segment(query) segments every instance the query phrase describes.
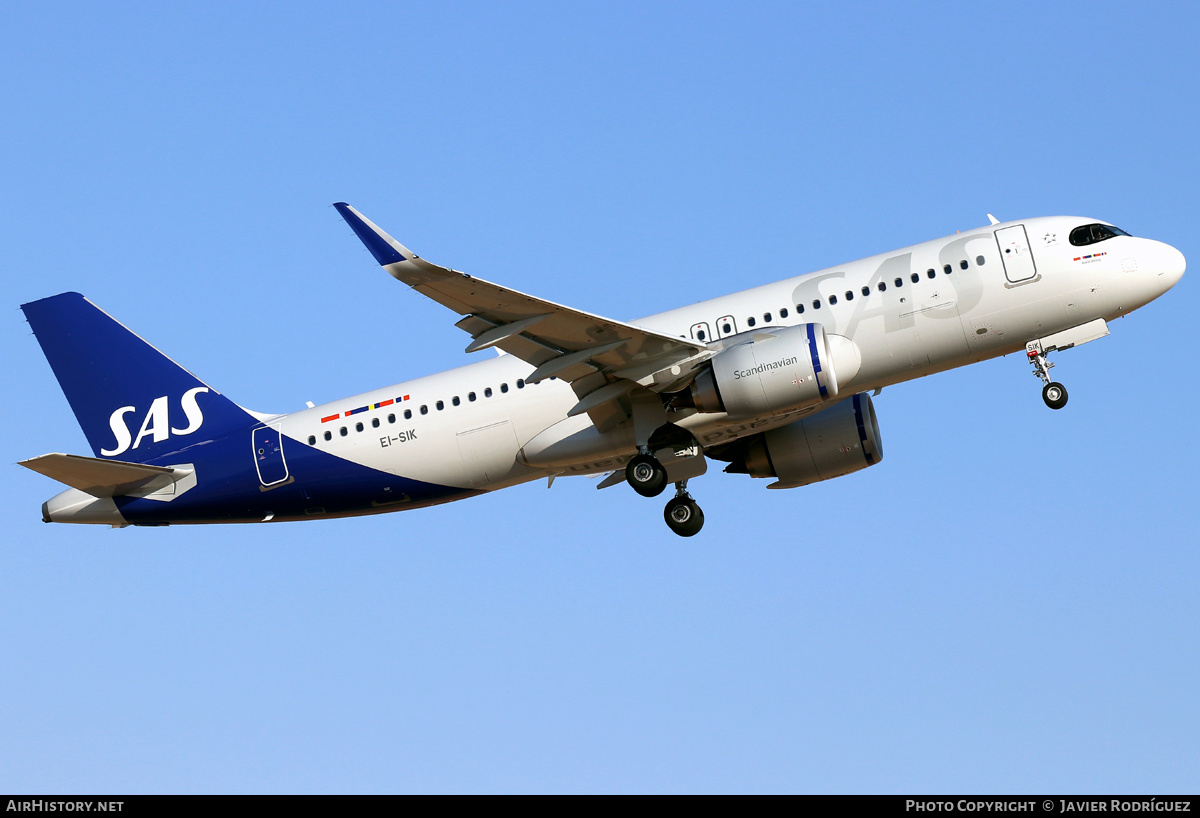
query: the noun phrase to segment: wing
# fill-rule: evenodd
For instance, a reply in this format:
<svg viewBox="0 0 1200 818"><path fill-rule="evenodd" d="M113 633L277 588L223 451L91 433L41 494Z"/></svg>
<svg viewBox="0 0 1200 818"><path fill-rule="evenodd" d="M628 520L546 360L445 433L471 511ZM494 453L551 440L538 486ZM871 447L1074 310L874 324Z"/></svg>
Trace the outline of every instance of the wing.
<svg viewBox="0 0 1200 818"><path fill-rule="evenodd" d="M346 203L335 203L335 207L387 273L465 318L455 324L473 337L465 351L472 352L494 346L529 363L535 369L526 380L533 383L553 376L570 383L581 400L568 415L587 413L602 431L628 418L627 396L639 387L657 392L680 390L691 378L694 368L714 354L708 345L576 310L433 264L414 254Z"/></svg>

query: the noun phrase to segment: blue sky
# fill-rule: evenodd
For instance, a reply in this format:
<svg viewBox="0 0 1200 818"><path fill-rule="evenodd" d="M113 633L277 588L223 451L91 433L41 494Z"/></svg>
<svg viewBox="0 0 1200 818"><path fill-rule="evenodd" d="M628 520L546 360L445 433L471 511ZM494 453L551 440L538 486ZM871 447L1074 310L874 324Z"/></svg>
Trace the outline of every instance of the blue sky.
<svg viewBox="0 0 1200 818"><path fill-rule="evenodd" d="M1161 300L1112 325L1112 337L1056 356L1071 404L1050 413L1024 360L1015 355L887 389L876 401L886 452L881 465L845 478L785 493L716 469L690 486L707 513L704 532L685 542L662 526L661 503L582 479L533 484L439 508L374 518L281 525L118 530L41 524L39 506L58 486L13 464L2 471L8 533L0 549L0 792L646 791L961 792L1195 792L1200 760L1197 454L1193 272ZM755 4L752 3L10 4L0 14L0 87L6 160L0 164L0 280L6 298L3 451L8 463L48 451L89 451L17 305L77 289L236 401L261 412L290 410L466 363L454 316L383 275L329 204L345 199L426 258L580 308L626 320L742 288L1004 219L1064 213L1101 218L1197 257L1197 12L1187 4Z"/></svg>

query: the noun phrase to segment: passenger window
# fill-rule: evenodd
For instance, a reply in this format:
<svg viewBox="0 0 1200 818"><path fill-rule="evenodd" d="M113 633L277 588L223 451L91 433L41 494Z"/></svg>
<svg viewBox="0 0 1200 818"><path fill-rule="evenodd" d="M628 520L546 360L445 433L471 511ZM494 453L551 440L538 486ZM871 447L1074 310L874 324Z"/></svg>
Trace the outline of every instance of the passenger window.
<svg viewBox="0 0 1200 818"><path fill-rule="evenodd" d="M455 395L452 399L452 404L455 406L459 406L461 403L460 397Z"/></svg>
<svg viewBox="0 0 1200 818"><path fill-rule="evenodd" d="M388 415L388 420L389 424L394 424L396 421L396 417L394 413Z"/></svg>
<svg viewBox="0 0 1200 818"><path fill-rule="evenodd" d="M898 277L894 280L894 286L898 288L901 288L903 283L903 279Z"/></svg>
<svg viewBox="0 0 1200 818"><path fill-rule="evenodd" d="M330 441L332 437L332 433L329 431L325 431L323 436L325 441Z"/></svg>
<svg viewBox="0 0 1200 818"><path fill-rule="evenodd" d="M725 323L722 327L722 331L727 334L732 332L732 328L729 323Z"/></svg>
<svg viewBox="0 0 1200 818"><path fill-rule="evenodd" d="M820 309L821 307L821 303L820 299L814 299L812 303L813 309Z"/></svg>
<svg viewBox="0 0 1200 818"><path fill-rule="evenodd" d="M947 264L945 264L943 270L946 275L952 274L952 269L953 269L951 265Z"/></svg>
<svg viewBox="0 0 1200 818"><path fill-rule="evenodd" d="M968 269L969 265L968 260L964 259L960 261L960 268L964 270Z"/></svg>
<svg viewBox="0 0 1200 818"><path fill-rule="evenodd" d="M357 432L362 432L364 428L363 423L361 422L357 422L355 426Z"/></svg>
<svg viewBox="0 0 1200 818"><path fill-rule="evenodd" d="M438 400L435 405L437 410L440 411L444 410L444 401L440 400Z"/></svg>
<svg viewBox="0 0 1200 818"><path fill-rule="evenodd" d="M770 324L772 320L772 314L769 312L764 313L763 319L765 324Z"/></svg>
<svg viewBox="0 0 1200 818"><path fill-rule="evenodd" d="M849 290L845 292L845 297L847 301L852 301L854 297L853 291Z"/></svg>
<svg viewBox="0 0 1200 818"><path fill-rule="evenodd" d="M697 334L697 339L701 341L705 341L706 335L705 330L699 330Z"/></svg>
<svg viewBox="0 0 1200 818"><path fill-rule="evenodd" d="M523 389L525 385L523 379L517 379L516 384L518 389Z"/></svg>
<svg viewBox="0 0 1200 818"><path fill-rule="evenodd" d="M796 307L797 314L803 314L806 307L802 304L797 304Z"/></svg>
<svg viewBox="0 0 1200 818"><path fill-rule="evenodd" d="M936 276L936 272L933 268L927 269L927 277L930 279L934 279Z"/></svg>
<svg viewBox="0 0 1200 818"><path fill-rule="evenodd" d="M308 444L311 446L316 444L316 437L312 435L311 434L308 438Z"/></svg>
<svg viewBox="0 0 1200 818"><path fill-rule="evenodd" d="M836 305L837 301L837 296L835 295L830 295L828 299L830 305Z"/></svg>
<svg viewBox="0 0 1200 818"><path fill-rule="evenodd" d="M881 292L886 291L887 287L886 282L881 280L877 285L877 289Z"/></svg>
<svg viewBox="0 0 1200 818"><path fill-rule="evenodd" d="M985 263L985 257L981 255L976 257L976 264L979 266L983 266Z"/></svg>
<svg viewBox="0 0 1200 818"><path fill-rule="evenodd" d="M752 316L747 319L747 323L749 327L754 327L756 323L756 319Z"/></svg>
<svg viewBox="0 0 1200 818"><path fill-rule="evenodd" d="M412 410L410 409L406 409L404 413L404 416L406 420L411 419L412 417Z"/></svg>
<svg viewBox="0 0 1200 818"><path fill-rule="evenodd" d="M865 285L861 287L861 292L864 297L870 295L870 287Z"/></svg>
<svg viewBox="0 0 1200 818"><path fill-rule="evenodd" d="M380 422L379 418L373 418L372 421L372 426L373 428L377 428L380 426Z"/></svg>
<svg viewBox="0 0 1200 818"><path fill-rule="evenodd" d="M787 308L781 308L780 313L780 317L784 319L788 318L789 312Z"/></svg>
<svg viewBox="0 0 1200 818"><path fill-rule="evenodd" d="M484 397L488 398L492 397L493 391L490 386L484 389Z"/></svg>
<svg viewBox="0 0 1200 818"><path fill-rule="evenodd" d="M506 382L501 384L501 392L503 393L507 393L509 388L508 389L508 385Z"/></svg>
<svg viewBox="0 0 1200 818"><path fill-rule="evenodd" d="M420 414L424 415L428 414L428 406L423 404L420 408Z"/></svg>
<svg viewBox="0 0 1200 818"><path fill-rule="evenodd" d="M343 426L341 426L339 431L341 436L345 437L348 433L347 427Z"/></svg>
<svg viewBox="0 0 1200 818"><path fill-rule="evenodd" d="M469 392L468 397L468 401L472 402L476 401L477 397L475 392Z"/></svg>

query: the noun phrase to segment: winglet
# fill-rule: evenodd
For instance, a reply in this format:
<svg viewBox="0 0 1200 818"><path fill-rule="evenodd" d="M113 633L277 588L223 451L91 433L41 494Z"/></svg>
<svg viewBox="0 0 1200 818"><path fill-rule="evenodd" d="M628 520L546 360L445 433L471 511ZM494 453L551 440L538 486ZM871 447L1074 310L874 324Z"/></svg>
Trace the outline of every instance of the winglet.
<svg viewBox="0 0 1200 818"><path fill-rule="evenodd" d="M412 258L414 254L345 202L338 202L333 205L382 267Z"/></svg>

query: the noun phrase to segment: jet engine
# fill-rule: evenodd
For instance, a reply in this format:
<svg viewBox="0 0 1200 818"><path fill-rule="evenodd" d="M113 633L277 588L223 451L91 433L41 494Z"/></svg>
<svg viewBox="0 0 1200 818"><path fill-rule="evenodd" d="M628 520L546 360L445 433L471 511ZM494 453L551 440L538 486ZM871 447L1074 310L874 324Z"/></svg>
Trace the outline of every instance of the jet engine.
<svg viewBox="0 0 1200 818"><path fill-rule="evenodd" d="M835 398L838 393L838 379L833 367L833 357L824 328L819 324L808 323L751 334L748 339L718 353L711 361L711 365L697 376L691 388L693 404L702 412L725 412L731 417L760 417L814 405Z"/></svg>
<svg viewBox="0 0 1200 818"><path fill-rule="evenodd" d="M882 443L871 399L867 393L861 393L791 424L706 452L710 457L731 461L725 472L744 473L756 478L777 477L778 481L767 486L772 489L793 488L851 473L878 463L882 458Z"/></svg>

